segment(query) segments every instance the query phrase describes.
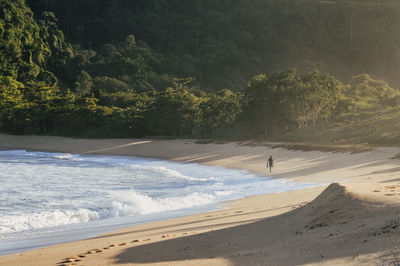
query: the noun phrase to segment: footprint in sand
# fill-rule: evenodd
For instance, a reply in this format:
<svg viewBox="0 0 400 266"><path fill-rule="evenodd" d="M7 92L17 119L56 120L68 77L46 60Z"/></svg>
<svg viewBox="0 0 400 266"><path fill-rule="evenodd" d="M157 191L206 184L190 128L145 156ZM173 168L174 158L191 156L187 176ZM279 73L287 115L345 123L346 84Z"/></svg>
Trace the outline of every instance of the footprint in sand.
<svg viewBox="0 0 400 266"><path fill-rule="evenodd" d="M92 254L104 252L103 251L102 249L93 249L89 251L88 250L88 254Z"/></svg>
<svg viewBox="0 0 400 266"><path fill-rule="evenodd" d="M377 189L372 192L380 192L382 191Z"/></svg>
<svg viewBox="0 0 400 266"><path fill-rule="evenodd" d="M162 238L168 238L176 236L174 235L165 234L160 237Z"/></svg>
<svg viewBox="0 0 400 266"><path fill-rule="evenodd" d="M135 243L140 242L148 241L152 240L149 238L147 239L136 239L131 241L131 243Z"/></svg>
<svg viewBox="0 0 400 266"><path fill-rule="evenodd" d="M389 194L385 194L385 196L395 196L397 194L393 193L387 193Z"/></svg>
<svg viewBox="0 0 400 266"><path fill-rule="evenodd" d="M190 235L198 233L196 232L186 232L182 233L182 235Z"/></svg>
<svg viewBox="0 0 400 266"><path fill-rule="evenodd" d="M82 259L86 257L87 256L83 254L79 254L79 255L71 257L66 258L61 262L58 264L61 266L66 265L70 266L77 265L76 262L80 262Z"/></svg>
<svg viewBox="0 0 400 266"><path fill-rule="evenodd" d="M117 243L109 245L108 248L122 246L128 244L125 242L123 243L118 243L120 244Z"/></svg>
<svg viewBox="0 0 400 266"><path fill-rule="evenodd" d="M108 249L108 247L104 247L106 248L98 249L94 249L90 250L85 254L80 254L72 257L66 258L62 263L61 261L60 266L67 265L72 266L77 265L76 262L78 262L82 261L82 259L86 258L88 254L94 254L104 252L102 251Z"/></svg>
<svg viewBox="0 0 400 266"><path fill-rule="evenodd" d="M76 265L73 263L78 262L82 260L75 258L68 258L61 262L61 265Z"/></svg>

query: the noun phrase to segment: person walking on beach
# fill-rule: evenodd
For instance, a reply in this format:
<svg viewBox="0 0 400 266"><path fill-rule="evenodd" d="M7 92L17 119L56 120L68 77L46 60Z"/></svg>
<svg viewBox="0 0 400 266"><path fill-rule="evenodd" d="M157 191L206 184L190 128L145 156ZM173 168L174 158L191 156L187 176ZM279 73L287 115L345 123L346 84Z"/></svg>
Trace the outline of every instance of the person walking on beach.
<svg viewBox="0 0 400 266"><path fill-rule="evenodd" d="M267 165L266 165L268 169L269 166L270 172L272 171L272 167L274 167L274 162L272 156L272 154L267 161Z"/></svg>

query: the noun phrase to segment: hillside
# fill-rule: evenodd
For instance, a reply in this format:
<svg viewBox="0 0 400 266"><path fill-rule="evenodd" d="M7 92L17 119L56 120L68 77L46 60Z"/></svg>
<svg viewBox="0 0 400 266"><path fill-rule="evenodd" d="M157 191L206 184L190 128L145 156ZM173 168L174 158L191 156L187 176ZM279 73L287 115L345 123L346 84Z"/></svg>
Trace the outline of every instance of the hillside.
<svg viewBox="0 0 400 266"><path fill-rule="evenodd" d="M106 44L123 41L129 34L134 34L138 40L144 41L157 53L162 71L181 77L194 77L203 88L225 89L240 89L256 74L296 67L303 73L315 69L333 74L343 82L349 81L353 76L364 73L371 75L376 78L385 80L394 86L400 85L400 81L397 74L400 69L399 47L400 33L399 4L392 0L356 0L352 1L340 0L329 1L311 0L286 1L282 0L232 0L222 1L160 0L136 1L117 0L111 1L77 0L66 1L56 0L26 0L37 16L44 11L54 12L59 20L59 26L70 41L81 45L85 49L96 49Z"/></svg>
<svg viewBox="0 0 400 266"><path fill-rule="evenodd" d="M0 69L0 131L17 134L39 134L90 137L147 137L152 136L239 139L259 139L342 144L386 144L395 145L400 137L397 127L400 92L394 87L400 84L397 75L400 67L399 48L396 44L400 41L398 13L400 6L392 1L319 1L311 0L289 1L248 1L232 0L220 2L200 1L119 1L0 0L0 54L2 61Z"/></svg>

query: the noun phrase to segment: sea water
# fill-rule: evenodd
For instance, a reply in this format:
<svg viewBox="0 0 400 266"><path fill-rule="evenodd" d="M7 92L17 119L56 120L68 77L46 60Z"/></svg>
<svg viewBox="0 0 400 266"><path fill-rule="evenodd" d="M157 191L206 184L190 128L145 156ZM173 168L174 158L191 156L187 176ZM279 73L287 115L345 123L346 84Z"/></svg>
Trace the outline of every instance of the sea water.
<svg viewBox="0 0 400 266"><path fill-rule="evenodd" d="M21 151L0 151L0 255L8 254L52 244L92 237L100 233L131 225L216 209L221 206L217 203L253 195L279 192L304 188L313 186L313 184L289 182L283 180L257 176L245 170L234 170L221 167L199 165L195 163L180 163L154 159L114 156L101 156Z"/></svg>

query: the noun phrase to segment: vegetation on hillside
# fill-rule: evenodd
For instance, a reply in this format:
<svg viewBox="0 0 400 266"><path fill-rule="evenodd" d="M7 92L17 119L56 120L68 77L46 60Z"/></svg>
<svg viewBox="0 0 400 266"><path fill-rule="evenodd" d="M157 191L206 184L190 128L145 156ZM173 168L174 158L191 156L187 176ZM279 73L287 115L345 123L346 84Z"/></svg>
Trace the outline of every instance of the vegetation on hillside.
<svg viewBox="0 0 400 266"><path fill-rule="evenodd" d="M385 82L363 72L384 78L395 84L399 83L396 75L400 66L397 28L400 22L395 14L398 7L389 1L318 1L310 0L288 1L204 1L150 0L146 1L42 0L0 0L0 131L20 134L44 134L98 137L142 137L146 136L250 138L296 141L314 141L336 143L392 143L400 138L398 130L400 93Z"/></svg>
<svg viewBox="0 0 400 266"><path fill-rule="evenodd" d="M400 6L396 0L333 0L329 1L313 0L256 0L228 0L220 1L198 0L117 0L109 1L87 0L26 0L38 18L44 10L53 12L59 20L59 26L71 42L80 45L83 49L97 51L102 45L124 41L129 34L134 34L137 39L147 43L157 55L159 62L159 71L180 77L195 77L199 85L205 89L242 89L254 75L265 72L269 73L294 67L304 73L316 69L333 74L343 82L348 82L353 76L365 73L387 81L394 86L400 85L398 74L400 70L400 16Z"/></svg>
<svg viewBox="0 0 400 266"><path fill-rule="evenodd" d="M380 80L375 80L364 74L353 78L351 82L344 87L337 106L336 114L328 121L324 122L320 122L306 128L295 130L279 138L282 140L343 144L370 144L398 146L400 142L400 94L398 89L393 89L386 83Z"/></svg>

